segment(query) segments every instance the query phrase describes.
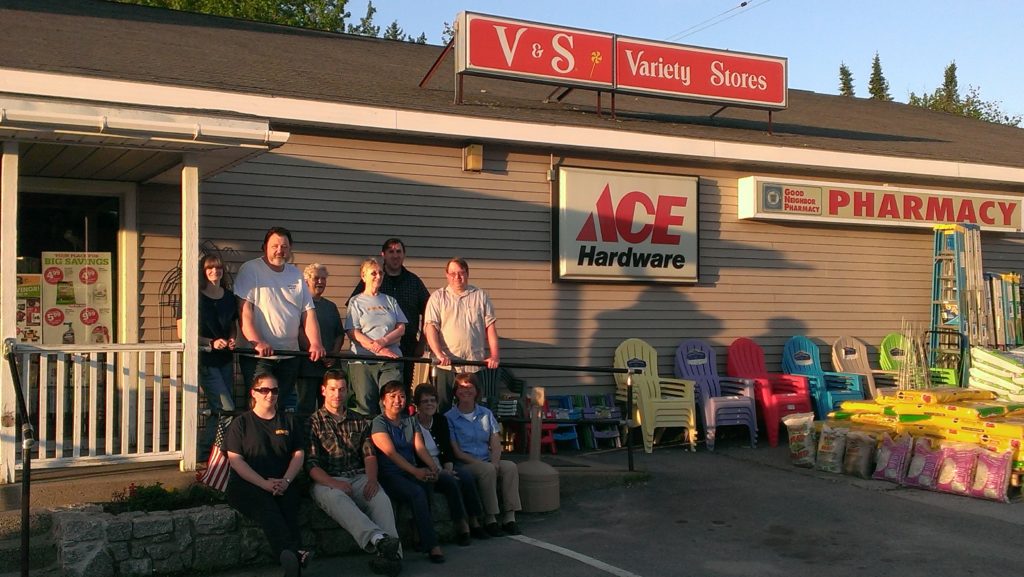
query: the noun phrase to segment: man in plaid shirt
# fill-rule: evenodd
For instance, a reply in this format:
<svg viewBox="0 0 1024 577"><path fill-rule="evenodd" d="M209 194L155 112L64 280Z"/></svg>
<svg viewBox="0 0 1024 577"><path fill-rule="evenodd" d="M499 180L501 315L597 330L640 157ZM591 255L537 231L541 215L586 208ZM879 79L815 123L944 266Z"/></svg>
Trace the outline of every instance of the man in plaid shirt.
<svg viewBox="0 0 1024 577"><path fill-rule="evenodd" d="M359 545L376 556L370 563L371 570L378 574L396 575L400 572L402 554L391 502L379 485L377 479L377 461L369 435L370 422L358 413L346 410L345 404L348 394L348 384L344 372L331 368L323 377L321 389L325 404L310 417L309 448L306 454L305 468L314 482L311 495L318 505L355 538Z"/></svg>

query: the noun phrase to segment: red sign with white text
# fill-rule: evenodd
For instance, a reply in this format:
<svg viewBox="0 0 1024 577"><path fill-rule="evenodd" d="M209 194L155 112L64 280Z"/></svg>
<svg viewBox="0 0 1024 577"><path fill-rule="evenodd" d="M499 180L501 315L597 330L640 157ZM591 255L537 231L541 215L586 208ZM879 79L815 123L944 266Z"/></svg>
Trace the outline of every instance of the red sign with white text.
<svg viewBox="0 0 1024 577"><path fill-rule="evenodd" d="M767 108L785 108L787 104L787 84L786 59L713 50L620 37L616 37L616 90L624 92L645 93L663 96L749 105Z"/></svg>
<svg viewBox="0 0 1024 577"><path fill-rule="evenodd" d="M583 85L593 87L612 87L613 35L561 27L557 27L462 12L458 32L459 51L457 64L458 72L464 71L502 76L525 77L568 85Z"/></svg>
<svg viewBox="0 0 1024 577"><path fill-rule="evenodd" d="M787 60L783 58L710 49L617 36L612 34L548 25L465 12L458 14L456 73L509 77L568 86L579 86L671 98L781 110L787 106L788 94Z"/></svg>

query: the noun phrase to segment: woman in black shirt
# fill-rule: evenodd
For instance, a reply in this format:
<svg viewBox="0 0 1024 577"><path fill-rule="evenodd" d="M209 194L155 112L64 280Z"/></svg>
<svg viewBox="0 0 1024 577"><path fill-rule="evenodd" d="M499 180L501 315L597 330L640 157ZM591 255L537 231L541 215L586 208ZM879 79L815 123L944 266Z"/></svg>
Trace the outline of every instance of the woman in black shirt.
<svg viewBox="0 0 1024 577"><path fill-rule="evenodd" d="M199 352L199 382L205 394L211 413L198 443L198 461L203 462L207 460L211 446L214 441L218 419L223 411L233 411L235 407L233 396L234 363L232 349L234 349L238 318L238 307L235 295L222 284L224 276L224 265L218 256L210 254L203 257L200 262L198 317L199 321L199 345L212 347L211 352Z"/></svg>
<svg viewBox="0 0 1024 577"><path fill-rule="evenodd" d="M300 494L292 484L303 465L303 437L290 416L277 412L278 383L272 374L262 374L255 377L250 391L252 408L234 419L228 430L224 441L232 471L226 493L228 503L260 526L269 541L273 558L279 559L287 577L298 577L300 564L305 560L306 553L299 550L300 542L297 516Z"/></svg>

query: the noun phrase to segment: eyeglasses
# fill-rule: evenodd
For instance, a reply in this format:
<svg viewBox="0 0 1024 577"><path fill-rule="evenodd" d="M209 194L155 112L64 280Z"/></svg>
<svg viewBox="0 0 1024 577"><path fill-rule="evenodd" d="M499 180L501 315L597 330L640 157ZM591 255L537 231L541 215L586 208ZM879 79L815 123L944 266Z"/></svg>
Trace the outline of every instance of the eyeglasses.
<svg viewBox="0 0 1024 577"><path fill-rule="evenodd" d="M451 272L446 272L447 276L455 278L462 278L467 277L468 273L464 271L455 271Z"/></svg>
<svg viewBox="0 0 1024 577"><path fill-rule="evenodd" d="M279 390L277 387L272 388L270 387L258 387L251 390L264 395L270 394L273 395L277 395Z"/></svg>
<svg viewBox="0 0 1024 577"><path fill-rule="evenodd" d="M419 402L420 404L429 403L437 403L437 399L435 398L422 398Z"/></svg>

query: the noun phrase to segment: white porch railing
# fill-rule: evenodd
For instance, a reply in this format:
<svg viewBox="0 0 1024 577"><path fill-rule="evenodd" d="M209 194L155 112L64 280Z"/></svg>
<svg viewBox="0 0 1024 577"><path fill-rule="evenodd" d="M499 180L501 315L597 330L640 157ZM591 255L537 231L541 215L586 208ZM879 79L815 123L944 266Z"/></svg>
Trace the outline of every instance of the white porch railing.
<svg viewBox="0 0 1024 577"><path fill-rule="evenodd" d="M117 463L183 459L183 447L195 445L196 427L182 427L185 395L196 395L196 386L183 387L183 344L56 346L14 345L19 375L29 413L34 421L38 443L32 456L32 469ZM3 438L0 442L21 444L20 428L16 439ZM16 451L16 468L22 469L20 453Z"/></svg>

